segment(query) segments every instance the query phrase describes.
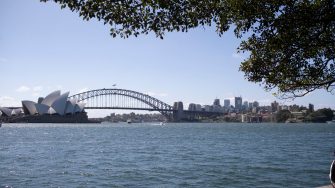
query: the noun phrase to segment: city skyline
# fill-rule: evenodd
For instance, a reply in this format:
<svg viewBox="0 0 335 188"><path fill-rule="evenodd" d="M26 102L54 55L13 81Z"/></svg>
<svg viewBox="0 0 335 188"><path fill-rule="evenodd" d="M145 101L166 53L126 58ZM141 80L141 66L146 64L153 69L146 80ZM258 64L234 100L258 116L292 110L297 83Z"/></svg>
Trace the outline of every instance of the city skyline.
<svg viewBox="0 0 335 188"><path fill-rule="evenodd" d="M215 98L224 99L240 96L247 101L257 101L262 105L268 105L275 100L281 104L294 104L303 105L314 104L316 109L326 107L335 108L334 95L321 90L312 93L304 97L289 101L280 100L272 95L273 91L267 92L257 84L251 83L244 79L243 73L238 71L239 63L248 54L238 54L236 49L240 41L236 39L231 31L224 33L223 37L219 37L214 28L194 29L187 33L167 33L163 41L151 34L134 38L122 39L110 37L108 29L101 22L93 21L85 22L76 14L66 9L62 9L56 4L51 2L45 3L34 1L3 0L0 4L0 23L2 30L0 34L0 58L1 74L5 80L0 86L0 106L13 106L20 105L20 100L32 100L39 96L45 95L54 90L60 89L75 94L81 91L104 88L113 88L114 83L119 88L134 90L149 94L172 105L175 101L183 101L186 107L189 103L211 104ZM104 116L112 111L102 112L95 111L88 114L93 117Z"/></svg>

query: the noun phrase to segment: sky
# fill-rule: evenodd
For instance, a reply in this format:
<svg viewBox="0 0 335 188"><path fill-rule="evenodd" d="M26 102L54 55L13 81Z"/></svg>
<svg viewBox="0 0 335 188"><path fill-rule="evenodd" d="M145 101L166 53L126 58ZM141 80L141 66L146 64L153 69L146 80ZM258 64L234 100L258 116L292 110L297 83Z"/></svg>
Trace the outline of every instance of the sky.
<svg viewBox="0 0 335 188"><path fill-rule="evenodd" d="M222 104L224 99L232 99L236 96L242 96L243 101L257 101L262 105L268 105L275 100L282 104L295 104L307 106L310 102L317 108L329 107L335 108L335 95L322 90L316 91L304 97L292 100L280 100L271 94L277 90L266 92L261 85L247 81L239 70L240 62L248 56L237 52L237 48L241 40L236 38L232 31L228 31L220 38L213 27L193 29L187 33L178 32L166 33L163 41L153 34L131 37L127 39L113 38L109 35L109 27L95 20L83 21L78 14L67 9L61 9L59 5L53 2L42 3L37 0L0 0L0 73L1 77L0 86L0 106L21 106L21 100L30 100L37 101L38 96L44 96L53 91L59 89L63 92L70 91L70 95L91 89L112 88L115 83L117 88L132 90L148 94L172 105L175 101L183 101L186 106L190 103L212 104L215 98L220 99ZM102 117L112 112L123 113L123 111L109 110L105 111L92 110L88 111L89 117Z"/></svg>

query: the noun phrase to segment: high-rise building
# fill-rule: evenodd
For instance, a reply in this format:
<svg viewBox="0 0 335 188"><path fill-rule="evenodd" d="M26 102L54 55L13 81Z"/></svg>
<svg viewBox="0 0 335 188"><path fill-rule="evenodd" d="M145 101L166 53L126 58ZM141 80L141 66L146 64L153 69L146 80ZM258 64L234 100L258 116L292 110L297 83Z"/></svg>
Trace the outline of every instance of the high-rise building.
<svg viewBox="0 0 335 188"><path fill-rule="evenodd" d="M221 106L217 105L213 105L213 112L222 112L223 110Z"/></svg>
<svg viewBox="0 0 335 188"><path fill-rule="evenodd" d="M277 103L279 102L273 101L275 102L271 103L271 111L274 112L278 111L279 104Z"/></svg>
<svg viewBox="0 0 335 188"><path fill-rule="evenodd" d="M242 108L242 97L235 97L235 109L241 110Z"/></svg>
<svg viewBox="0 0 335 188"><path fill-rule="evenodd" d="M259 103L256 101L253 102L253 107L258 108L259 107Z"/></svg>
<svg viewBox="0 0 335 188"><path fill-rule="evenodd" d="M196 111L196 104L192 103L190 103L188 109L190 111Z"/></svg>
<svg viewBox="0 0 335 188"><path fill-rule="evenodd" d="M202 106L200 104L196 104L196 111L202 111Z"/></svg>
<svg viewBox="0 0 335 188"><path fill-rule="evenodd" d="M180 102L175 102L173 108L175 110L181 110L182 112L183 108L183 102L179 101Z"/></svg>
<svg viewBox="0 0 335 188"><path fill-rule="evenodd" d="M213 106L208 105L204 105L204 107L203 105L204 111L208 112L212 112L213 110Z"/></svg>
<svg viewBox="0 0 335 188"><path fill-rule="evenodd" d="M252 109L253 107L253 102L249 102L249 109Z"/></svg>
<svg viewBox="0 0 335 188"><path fill-rule="evenodd" d="M248 109L248 101L244 101L243 104L243 109L246 110Z"/></svg>
<svg viewBox="0 0 335 188"><path fill-rule="evenodd" d="M309 106L309 111L312 112L314 111L314 105L310 103Z"/></svg>
<svg viewBox="0 0 335 188"><path fill-rule="evenodd" d="M230 106L230 99L225 99L224 102L224 106L225 108L229 108Z"/></svg>
<svg viewBox="0 0 335 188"><path fill-rule="evenodd" d="M288 110L290 108L286 105L283 105L281 110Z"/></svg>
<svg viewBox="0 0 335 188"><path fill-rule="evenodd" d="M220 99L215 99L213 103L213 105L221 106L220 103Z"/></svg>
<svg viewBox="0 0 335 188"><path fill-rule="evenodd" d="M177 111L175 112L177 113L173 113L173 119L177 121L182 120L180 119L184 118L184 113L183 102L179 101L180 102L175 102L173 106L173 110Z"/></svg>
<svg viewBox="0 0 335 188"><path fill-rule="evenodd" d="M300 108L298 105L294 104L289 106L289 111L294 112L299 112L300 111L299 107Z"/></svg>

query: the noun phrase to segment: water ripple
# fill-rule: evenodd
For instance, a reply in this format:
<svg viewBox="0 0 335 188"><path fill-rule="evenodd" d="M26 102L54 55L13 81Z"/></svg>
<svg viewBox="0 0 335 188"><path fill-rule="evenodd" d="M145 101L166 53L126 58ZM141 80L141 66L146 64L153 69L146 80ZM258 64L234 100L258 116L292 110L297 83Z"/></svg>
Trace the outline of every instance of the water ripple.
<svg viewBox="0 0 335 188"><path fill-rule="evenodd" d="M282 124L168 124L164 127L147 124L134 124L130 125L118 124L4 124L0 131L0 187L243 187L313 187L328 184L328 172L335 141L335 127L323 124L288 125Z"/></svg>

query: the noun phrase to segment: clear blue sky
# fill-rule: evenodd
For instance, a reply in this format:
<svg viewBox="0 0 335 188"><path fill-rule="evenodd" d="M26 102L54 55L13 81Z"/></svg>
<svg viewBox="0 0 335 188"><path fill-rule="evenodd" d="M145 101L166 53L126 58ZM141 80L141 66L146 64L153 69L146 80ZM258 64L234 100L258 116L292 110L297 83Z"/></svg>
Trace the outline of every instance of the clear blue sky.
<svg viewBox="0 0 335 188"><path fill-rule="evenodd" d="M108 26L95 20L83 21L77 14L65 9L60 9L59 5L52 2L42 3L37 0L1 0L0 5L0 68L1 72L0 93L0 106L17 105L24 99L36 101L38 96L44 96L54 90L60 89L64 92L68 91L72 94L88 89L111 88L113 84L117 84L117 88L128 89L150 94L159 99L170 104L176 101L182 101L186 104L190 103L211 104L215 98L223 99L241 95L244 100L252 101L257 100L262 105L266 105L275 100L283 104L291 104L291 101L281 101L272 96L271 92L267 92L257 84L251 83L244 79L243 73L238 71L239 64L243 58L243 54L236 54L238 45L240 41L230 32L225 33L223 37L219 37L214 28L199 28L186 33L166 33L164 41L152 35L143 35L126 39L114 38L110 37ZM318 108L325 107L335 108L335 96L324 91L317 91L305 97L296 99L292 102L303 106L312 103ZM111 112L96 112L88 112L91 117L104 115Z"/></svg>

